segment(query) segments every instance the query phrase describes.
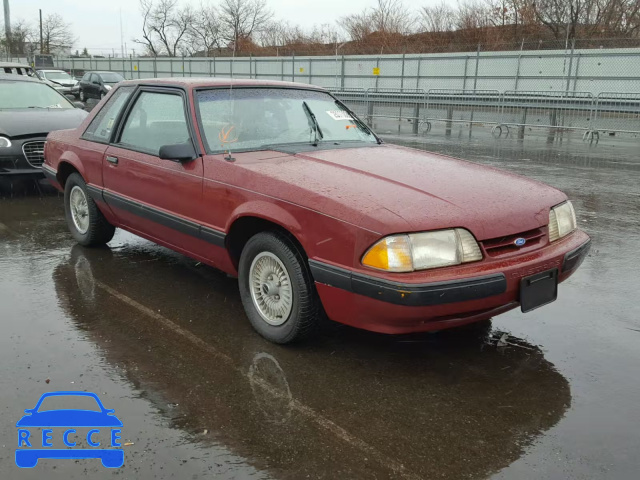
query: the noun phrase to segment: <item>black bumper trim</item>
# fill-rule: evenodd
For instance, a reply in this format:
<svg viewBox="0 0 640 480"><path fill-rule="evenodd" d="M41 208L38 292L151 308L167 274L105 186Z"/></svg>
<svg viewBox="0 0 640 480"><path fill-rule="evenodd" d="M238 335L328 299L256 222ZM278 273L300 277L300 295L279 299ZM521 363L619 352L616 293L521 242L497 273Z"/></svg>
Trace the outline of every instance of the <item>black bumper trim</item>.
<svg viewBox="0 0 640 480"><path fill-rule="evenodd" d="M591 248L591 240L589 239L583 244L577 248L567 253L564 258L563 262L562 271L563 273L567 272L572 271L579 267L589 252Z"/></svg>
<svg viewBox="0 0 640 480"><path fill-rule="evenodd" d="M504 293L507 287L507 283L505 275L501 273L484 276L458 280L420 284L408 284L389 281L339 268L311 259L309 263L314 281L389 303L408 306L430 306L481 299Z"/></svg>
<svg viewBox="0 0 640 480"><path fill-rule="evenodd" d="M91 186L90 194L94 199L103 200L110 206L121 209L133 214L152 221L164 226L205 241L219 247L225 247L226 233L213 229L183 218L123 197L117 194L95 187Z"/></svg>
<svg viewBox="0 0 640 480"><path fill-rule="evenodd" d="M55 182L56 183L58 182L57 177L57 171L54 170L49 168L45 165L44 164L41 168L42 173L44 174L45 178L51 182Z"/></svg>

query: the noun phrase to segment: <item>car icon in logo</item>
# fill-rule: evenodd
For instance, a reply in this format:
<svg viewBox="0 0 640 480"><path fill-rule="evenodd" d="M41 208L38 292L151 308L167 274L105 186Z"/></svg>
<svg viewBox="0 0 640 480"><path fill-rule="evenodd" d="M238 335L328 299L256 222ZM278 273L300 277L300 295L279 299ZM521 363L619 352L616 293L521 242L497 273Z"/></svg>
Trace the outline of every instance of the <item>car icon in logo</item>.
<svg viewBox="0 0 640 480"><path fill-rule="evenodd" d="M526 243L526 239L521 237L518 237L514 242L515 245L519 247L524 246Z"/></svg>
<svg viewBox="0 0 640 480"><path fill-rule="evenodd" d="M121 446L119 442L122 423L114 414L114 410L105 408L97 395L90 392L62 391L45 393L40 398L34 408L25 410L26 415L17 422L18 432L18 448L15 455L16 466L23 468L31 468L36 466L39 459L86 459L99 458L105 468L120 468L124 463L124 452ZM98 410L71 409L40 410L43 401L49 397L88 397L96 402ZM62 438L65 446L71 448L52 448L53 428L65 428ZM96 448L102 445L95 438L101 433L101 429L110 429L110 448ZM74 448L82 439L75 428L87 428L91 428L86 435L86 443L90 448ZM42 428L40 436L39 428Z"/></svg>

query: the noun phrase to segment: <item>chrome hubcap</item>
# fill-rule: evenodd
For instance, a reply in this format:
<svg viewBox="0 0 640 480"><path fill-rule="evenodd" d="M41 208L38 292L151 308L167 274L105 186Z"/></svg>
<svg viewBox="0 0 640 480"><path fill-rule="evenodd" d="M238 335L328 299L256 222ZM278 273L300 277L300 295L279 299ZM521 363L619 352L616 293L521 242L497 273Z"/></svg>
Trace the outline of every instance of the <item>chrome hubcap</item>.
<svg viewBox="0 0 640 480"><path fill-rule="evenodd" d="M70 207L72 219L75 227L79 233L84 234L88 231L89 223L89 213L87 199L82 189L78 186L74 186L71 191L70 196Z"/></svg>
<svg viewBox="0 0 640 480"><path fill-rule="evenodd" d="M289 274L284 265L277 256L269 252L262 252L254 258L250 268L250 289L253 302L261 316L268 324L276 326L281 325L286 322L291 312L293 301L293 291Z"/></svg>

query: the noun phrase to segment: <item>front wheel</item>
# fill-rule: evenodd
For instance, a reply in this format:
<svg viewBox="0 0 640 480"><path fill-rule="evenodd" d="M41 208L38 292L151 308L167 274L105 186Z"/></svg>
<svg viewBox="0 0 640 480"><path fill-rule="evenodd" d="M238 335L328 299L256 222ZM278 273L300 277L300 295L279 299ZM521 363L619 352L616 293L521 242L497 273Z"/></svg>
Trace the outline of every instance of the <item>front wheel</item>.
<svg viewBox="0 0 640 480"><path fill-rule="evenodd" d="M72 235L78 243L84 246L90 246L103 245L110 241L113 237L115 232L115 227L109 223L100 211L92 198L89 196L86 184L82 178L78 173L73 173L66 179L64 200L65 204L65 214L68 227Z"/></svg>
<svg viewBox="0 0 640 480"><path fill-rule="evenodd" d="M79 97L80 101L84 103L87 99L85 95L84 90L80 89L79 90Z"/></svg>
<svg viewBox="0 0 640 480"><path fill-rule="evenodd" d="M249 239L242 252L239 265L239 289L245 311L254 329L264 337L274 343L285 344L300 340L308 336L317 329L322 308L306 259L302 251L287 235L277 232L262 232Z"/></svg>

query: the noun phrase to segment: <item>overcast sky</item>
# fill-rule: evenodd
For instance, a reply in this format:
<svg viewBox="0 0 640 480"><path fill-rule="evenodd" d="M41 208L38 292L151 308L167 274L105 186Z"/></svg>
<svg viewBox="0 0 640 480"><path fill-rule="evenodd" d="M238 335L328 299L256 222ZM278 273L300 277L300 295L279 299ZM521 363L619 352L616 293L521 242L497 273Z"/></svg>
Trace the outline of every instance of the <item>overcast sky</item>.
<svg viewBox="0 0 640 480"><path fill-rule="evenodd" d="M129 54L133 48L141 48L132 42L132 38L139 36L142 23L138 0L10 0L12 23L21 19L37 25L39 8L43 10L43 17L50 13L59 13L68 22L72 24L73 32L77 40L73 50L87 47L93 54L106 53L113 49L120 51L120 9L122 13L122 21L124 37ZM275 13L277 19L285 20L293 24L299 24L306 28L311 28L316 24L333 23L341 16L362 11L366 7L374 5L375 0L267 0L269 6ZM405 0L405 5L432 4L440 0ZM181 0L181 3L191 3L198 6L201 0Z"/></svg>

